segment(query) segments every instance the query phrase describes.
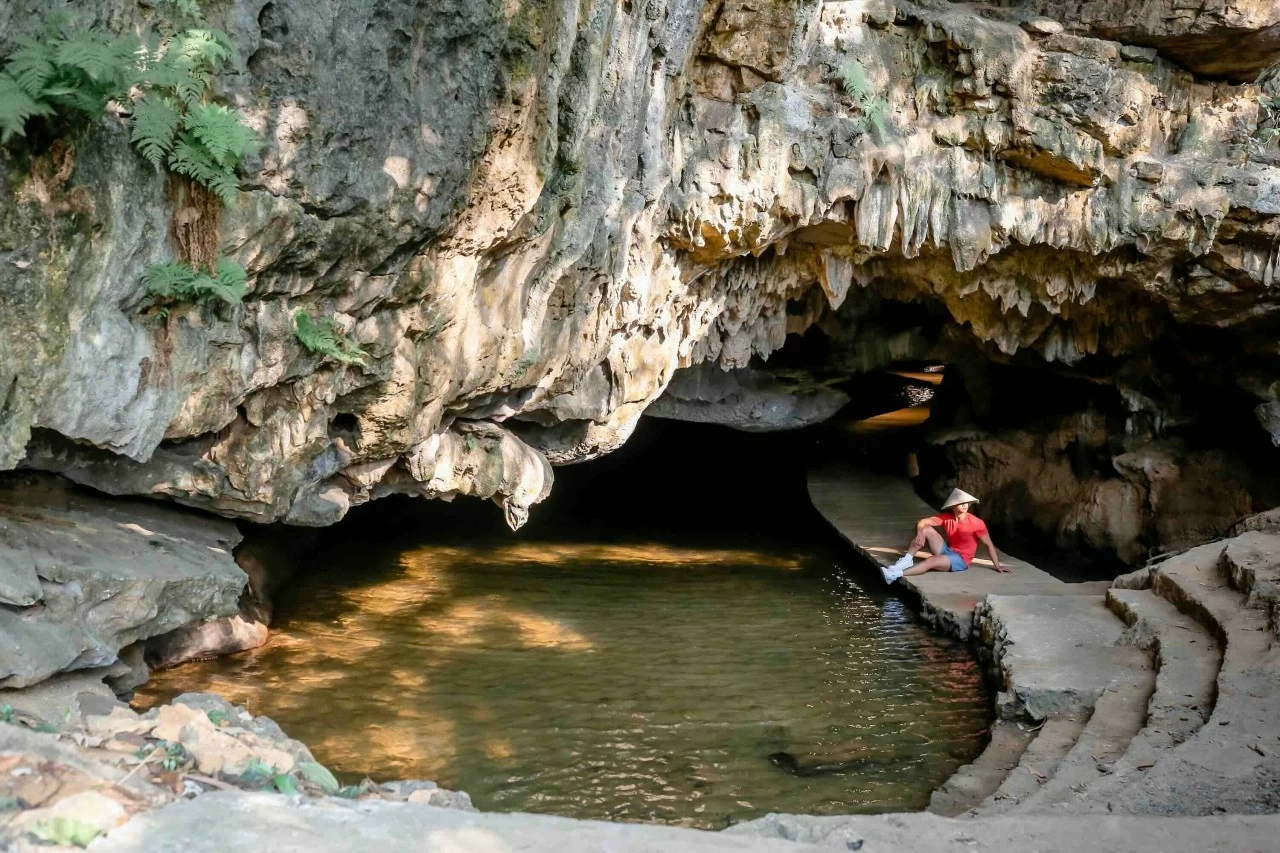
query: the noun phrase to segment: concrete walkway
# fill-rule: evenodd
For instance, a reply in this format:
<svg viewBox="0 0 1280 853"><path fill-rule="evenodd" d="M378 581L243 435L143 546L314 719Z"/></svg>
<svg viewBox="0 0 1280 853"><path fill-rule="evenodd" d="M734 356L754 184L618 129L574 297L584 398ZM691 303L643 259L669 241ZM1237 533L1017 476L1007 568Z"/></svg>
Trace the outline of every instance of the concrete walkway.
<svg viewBox="0 0 1280 853"><path fill-rule="evenodd" d="M937 513L915 494L909 479L875 473L849 466L833 466L810 470L807 483L812 504L849 544L880 567L888 565L901 556L918 520ZM969 570L961 573L930 572L924 575L903 579L898 583L919 597L922 616L941 632L969 641L974 610L988 595L1081 595L1102 597L1110 585L1108 581L1068 584L1000 549L1000 541L995 542L1003 563L1014 571L1007 574L997 573L982 547Z"/></svg>

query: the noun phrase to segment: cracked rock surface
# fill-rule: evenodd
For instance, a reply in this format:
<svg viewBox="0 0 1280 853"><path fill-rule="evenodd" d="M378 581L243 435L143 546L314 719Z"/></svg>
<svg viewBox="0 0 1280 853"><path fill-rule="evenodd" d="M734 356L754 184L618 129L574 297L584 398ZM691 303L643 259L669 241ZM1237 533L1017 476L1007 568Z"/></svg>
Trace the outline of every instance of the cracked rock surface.
<svg viewBox="0 0 1280 853"><path fill-rule="evenodd" d="M143 501L113 501L86 494L44 476L33 482L0 481L0 688L26 687L61 671L106 667L116 663L121 650L142 639L170 631L188 623L234 613L247 578L232 558L232 549L241 538L233 523Z"/></svg>

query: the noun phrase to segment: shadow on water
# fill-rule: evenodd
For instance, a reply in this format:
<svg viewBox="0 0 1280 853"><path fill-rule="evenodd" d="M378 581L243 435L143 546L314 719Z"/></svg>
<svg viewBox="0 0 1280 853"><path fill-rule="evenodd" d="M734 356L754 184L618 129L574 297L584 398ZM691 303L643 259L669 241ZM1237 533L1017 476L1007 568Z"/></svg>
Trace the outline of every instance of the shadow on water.
<svg viewBox="0 0 1280 853"><path fill-rule="evenodd" d="M139 695L139 705L155 704L186 690L212 690L274 718L345 778L428 778L471 793L479 808L718 827L773 811L827 814L923 808L932 789L981 748L991 702L968 650L930 634L840 549L805 497L805 461L824 450L821 432L756 437L715 428L645 420L625 448L592 464L556 469L556 489L520 532L507 531L496 508L479 502L378 501L329 531L279 599L272 640L261 650L161 672Z"/></svg>

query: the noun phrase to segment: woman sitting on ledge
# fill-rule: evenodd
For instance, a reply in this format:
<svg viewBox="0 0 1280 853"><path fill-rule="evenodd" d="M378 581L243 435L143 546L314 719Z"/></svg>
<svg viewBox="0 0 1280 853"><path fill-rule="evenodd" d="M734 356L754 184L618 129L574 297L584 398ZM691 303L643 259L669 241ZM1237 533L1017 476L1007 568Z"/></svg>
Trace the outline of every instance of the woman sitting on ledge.
<svg viewBox="0 0 1280 853"><path fill-rule="evenodd" d="M887 583L892 583L904 576L916 576L931 571L965 571L974 558L979 540L986 548L996 571L1003 573L1011 571L1001 564L999 556L983 521L969 512L970 505L979 502L977 498L959 489L954 489L943 506L941 514L921 519L917 524L916 534L909 544L903 557L890 566L881 570ZM913 555L927 543L933 555L913 566ZM939 534L937 527L942 527L943 533Z"/></svg>

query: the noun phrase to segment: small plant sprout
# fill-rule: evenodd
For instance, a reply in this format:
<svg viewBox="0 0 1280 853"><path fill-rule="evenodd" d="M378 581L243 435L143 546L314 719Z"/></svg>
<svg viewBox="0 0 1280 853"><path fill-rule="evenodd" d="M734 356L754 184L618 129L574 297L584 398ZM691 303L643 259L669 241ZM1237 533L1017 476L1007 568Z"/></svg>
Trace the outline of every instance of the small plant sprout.
<svg viewBox="0 0 1280 853"><path fill-rule="evenodd" d="M163 769L168 772L173 772L185 762L186 756L183 746L179 743L168 743L165 749L162 764Z"/></svg>

